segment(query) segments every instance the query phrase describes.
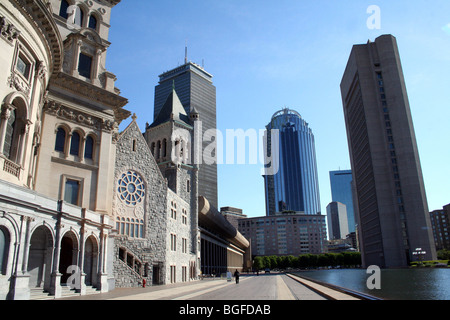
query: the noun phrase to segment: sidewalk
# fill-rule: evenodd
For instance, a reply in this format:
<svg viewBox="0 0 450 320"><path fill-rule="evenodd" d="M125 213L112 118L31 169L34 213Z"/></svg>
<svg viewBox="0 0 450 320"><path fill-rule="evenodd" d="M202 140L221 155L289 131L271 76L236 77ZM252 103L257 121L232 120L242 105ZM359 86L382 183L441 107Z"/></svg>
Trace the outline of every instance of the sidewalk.
<svg viewBox="0 0 450 320"><path fill-rule="evenodd" d="M241 276L238 286L234 281L229 281L220 278L200 280L189 282L159 286L151 286L144 288L128 288L116 289L110 292L106 293L56 299L60 300L142 300L146 301L167 300L266 300L362 300L345 292L345 290L337 290L291 274L272 274L259 276L249 275L245 275Z"/></svg>
<svg viewBox="0 0 450 320"><path fill-rule="evenodd" d="M149 286L145 288L119 288L109 292L83 296L56 299L59 300L180 300L189 299L234 284L234 281L228 282L219 278L212 279L208 278L203 280L198 280L189 282L173 284L157 286ZM245 281L246 277L241 277L241 281Z"/></svg>

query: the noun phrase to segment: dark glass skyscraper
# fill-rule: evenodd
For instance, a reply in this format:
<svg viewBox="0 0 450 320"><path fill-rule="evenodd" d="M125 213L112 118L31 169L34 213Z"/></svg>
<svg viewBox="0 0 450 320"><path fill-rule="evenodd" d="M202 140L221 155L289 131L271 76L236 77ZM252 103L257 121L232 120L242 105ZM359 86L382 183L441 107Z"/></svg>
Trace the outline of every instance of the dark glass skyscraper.
<svg viewBox="0 0 450 320"><path fill-rule="evenodd" d="M200 66L194 63L186 61L185 64L161 74L159 83L155 88L154 120L156 119L167 98L172 91L174 87L180 101L188 114L195 108L198 113L202 126L202 137L207 129L217 129L216 110L216 89L212 81L213 76L207 72ZM213 206L218 208L217 164L203 164L199 165L199 195L205 196ZM211 146L215 142L205 141L201 150L204 150L206 146Z"/></svg>
<svg viewBox="0 0 450 320"><path fill-rule="evenodd" d="M283 109L273 115L270 123L266 126L268 135L268 155L270 155L274 149L274 143L278 143L279 149L279 170L274 174L268 174L264 175L265 183L266 205L266 214L269 216L288 211L307 214L321 214L314 136L306 121L301 116L298 112L288 109ZM270 131L274 129L279 130L279 138L277 142L274 134L273 137Z"/></svg>
<svg viewBox="0 0 450 320"><path fill-rule="evenodd" d="M348 232L355 232L355 221L353 201L352 185L352 174L351 170L342 170L338 171L330 171L330 182L333 202L340 202L346 206L348 223Z"/></svg>

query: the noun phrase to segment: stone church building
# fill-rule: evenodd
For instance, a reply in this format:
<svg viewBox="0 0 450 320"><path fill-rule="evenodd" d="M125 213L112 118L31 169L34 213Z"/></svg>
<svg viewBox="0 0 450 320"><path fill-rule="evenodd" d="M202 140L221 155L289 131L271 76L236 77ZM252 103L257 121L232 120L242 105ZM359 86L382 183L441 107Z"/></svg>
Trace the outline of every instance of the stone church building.
<svg viewBox="0 0 450 320"><path fill-rule="evenodd" d="M106 292L118 287L139 286L145 280L148 285L197 280L200 266L198 216L198 169L190 164L194 123L198 117L197 113L185 114L174 91L170 94L158 118L141 133L134 115L124 132L118 132L119 125L132 114L124 108L128 102L115 86L116 76L105 68L111 12L121 0L5 0L0 2L0 283L0 299L33 299L43 296L61 297L74 292L82 295L93 292Z"/></svg>
<svg viewBox="0 0 450 320"><path fill-rule="evenodd" d="M190 142L193 138L193 125L197 118L195 113L188 117L173 89L159 116L143 135L136 122L136 116L133 116L133 122L119 135L116 146L115 191L113 201L113 215L119 235L115 237L114 271L116 287L127 287L136 285L144 279L150 284L161 284L183 282L197 279L199 272L199 256L198 247L199 237L197 212L198 208L197 168L189 164Z"/></svg>

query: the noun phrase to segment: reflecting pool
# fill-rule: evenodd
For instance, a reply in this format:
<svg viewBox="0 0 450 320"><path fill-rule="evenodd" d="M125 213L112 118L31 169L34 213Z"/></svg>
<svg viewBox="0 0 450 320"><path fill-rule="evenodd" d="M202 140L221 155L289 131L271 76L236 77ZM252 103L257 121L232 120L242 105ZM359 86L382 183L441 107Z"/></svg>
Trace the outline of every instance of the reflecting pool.
<svg viewBox="0 0 450 320"><path fill-rule="evenodd" d="M370 290L367 287L367 280L372 274L368 274L365 269L341 269L321 270L303 271L297 273L300 275L342 287L354 290L384 299L395 300L450 300L450 268L418 268L414 269L391 269L381 270L381 290L376 289Z"/></svg>

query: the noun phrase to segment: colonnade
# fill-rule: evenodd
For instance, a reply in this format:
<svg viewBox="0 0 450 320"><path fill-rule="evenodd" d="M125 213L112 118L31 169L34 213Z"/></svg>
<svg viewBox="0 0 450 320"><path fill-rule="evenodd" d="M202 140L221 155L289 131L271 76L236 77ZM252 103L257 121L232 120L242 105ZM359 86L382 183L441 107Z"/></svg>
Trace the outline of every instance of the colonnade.
<svg viewBox="0 0 450 320"><path fill-rule="evenodd" d="M4 299L29 299L31 289L40 289L58 298L62 293L62 286L66 285L82 295L86 293L86 286L92 286L103 292L108 291L106 260L107 254L107 244L110 226L103 221L104 217L94 223L88 220L86 210L82 209L80 215L74 216L66 212L62 212L62 200L58 204L59 212L52 214L29 214L3 213L0 217L0 227L3 235L2 248L2 268L0 275L0 282L9 287L8 292L0 293L5 295Z"/></svg>

